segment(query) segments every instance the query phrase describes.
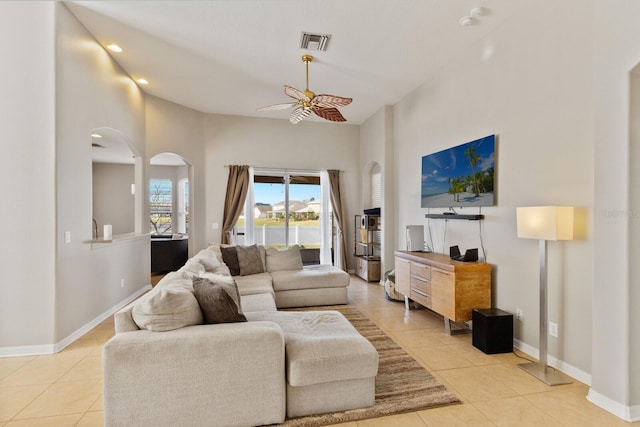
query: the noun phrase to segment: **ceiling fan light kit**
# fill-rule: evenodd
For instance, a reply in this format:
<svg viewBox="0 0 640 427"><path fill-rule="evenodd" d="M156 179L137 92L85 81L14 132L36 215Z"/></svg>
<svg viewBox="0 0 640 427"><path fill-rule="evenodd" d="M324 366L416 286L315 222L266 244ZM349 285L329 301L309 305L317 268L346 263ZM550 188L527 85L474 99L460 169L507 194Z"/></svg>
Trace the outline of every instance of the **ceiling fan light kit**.
<svg viewBox="0 0 640 427"><path fill-rule="evenodd" d="M349 105L352 101L352 98L347 98L334 95L324 94L317 95L313 92L309 90L309 65L313 60L313 55L302 55L302 62L305 63L306 71L306 87L303 92L290 86L284 85L284 91L286 95L296 100L295 102L271 105L259 108L258 111L276 110L289 108L293 107L294 109L291 113L289 119L291 123L296 124L309 116L313 111L317 116L329 121L340 122L345 122L346 120L337 108L337 107Z"/></svg>

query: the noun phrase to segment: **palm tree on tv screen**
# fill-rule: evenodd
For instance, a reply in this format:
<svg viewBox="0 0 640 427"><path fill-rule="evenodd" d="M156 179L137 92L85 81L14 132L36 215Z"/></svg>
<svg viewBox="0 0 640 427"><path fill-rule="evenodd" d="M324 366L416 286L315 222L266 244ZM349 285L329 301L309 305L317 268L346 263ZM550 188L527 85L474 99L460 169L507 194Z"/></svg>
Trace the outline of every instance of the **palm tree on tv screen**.
<svg viewBox="0 0 640 427"><path fill-rule="evenodd" d="M481 155L476 152L476 148L474 146L470 146L465 150L464 154L468 159L472 170L473 186L475 193L476 198L480 195L477 177L475 169L475 166L479 163L481 159Z"/></svg>

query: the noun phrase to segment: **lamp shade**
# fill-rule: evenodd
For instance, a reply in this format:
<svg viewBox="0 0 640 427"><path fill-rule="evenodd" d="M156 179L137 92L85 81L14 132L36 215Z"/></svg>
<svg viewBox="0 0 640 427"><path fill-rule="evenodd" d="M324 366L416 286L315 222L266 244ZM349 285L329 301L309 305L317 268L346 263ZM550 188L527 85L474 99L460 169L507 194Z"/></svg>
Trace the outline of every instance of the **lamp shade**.
<svg viewBox="0 0 640 427"><path fill-rule="evenodd" d="M573 240L574 224L574 208L567 206L540 206L536 207L517 207L517 236L520 238L527 238L543 240Z"/></svg>

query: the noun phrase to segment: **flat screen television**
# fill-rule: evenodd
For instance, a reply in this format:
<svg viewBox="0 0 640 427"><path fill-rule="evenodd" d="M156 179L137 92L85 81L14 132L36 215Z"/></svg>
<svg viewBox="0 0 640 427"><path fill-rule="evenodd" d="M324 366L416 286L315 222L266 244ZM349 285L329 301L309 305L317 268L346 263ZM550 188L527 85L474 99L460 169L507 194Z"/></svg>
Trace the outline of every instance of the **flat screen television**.
<svg viewBox="0 0 640 427"><path fill-rule="evenodd" d="M421 196L421 208L428 208L473 207L492 206L496 204L494 179L495 173L494 155L495 151L495 134L422 157Z"/></svg>

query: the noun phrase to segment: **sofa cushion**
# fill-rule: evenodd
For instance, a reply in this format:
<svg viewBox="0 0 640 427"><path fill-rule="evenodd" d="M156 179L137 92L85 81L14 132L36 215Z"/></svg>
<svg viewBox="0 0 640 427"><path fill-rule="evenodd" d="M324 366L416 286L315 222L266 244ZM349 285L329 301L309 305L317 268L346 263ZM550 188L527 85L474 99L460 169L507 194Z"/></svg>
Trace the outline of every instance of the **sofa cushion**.
<svg viewBox="0 0 640 427"><path fill-rule="evenodd" d="M179 287L166 287L157 291L148 297L142 299L132 307L132 317L137 326L141 329L146 329L152 331L167 331L177 329L188 326L202 324L204 319L197 300L192 291Z"/></svg>
<svg viewBox="0 0 640 427"><path fill-rule="evenodd" d="M237 254L236 247L231 246L229 247L220 247L220 249L224 263L226 264L230 271L232 276L236 276L240 274L240 269Z"/></svg>
<svg viewBox="0 0 640 427"><path fill-rule="evenodd" d="M287 380L290 386L304 386L335 381L375 377L378 369L378 353L371 343L359 333L341 313L334 311L278 312L263 312L247 313L248 321L273 321L282 328L285 338Z"/></svg>
<svg viewBox="0 0 640 427"><path fill-rule="evenodd" d="M241 297L243 312L246 317L248 313L254 312L269 311L273 312L277 311L275 300L273 295L269 293L259 293L257 294L243 295Z"/></svg>
<svg viewBox="0 0 640 427"><path fill-rule="evenodd" d="M275 248L266 248L266 267L268 272L280 271L287 270L285 271L294 270L301 270L303 267L302 259L300 253L299 245L294 245L284 250L279 250Z"/></svg>
<svg viewBox="0 0 640 427"><path fill-rule="evenodd" d="M241 310L240 303L240 298L235 285L230 285L222 283L215 283L205 278L194 278L193 283L194 293L201 310L205 323L213 324L224 323L245 322L247 321Z"/></svg>
<svg viewBox="0 0 640 427"><path fill-rule="evenodd" d="M240 275L244 276L256 274L264 272L264 266L260 252L260 251L256 245L249 246L237 246L236 251L239 267Z"/></svg>
<svg viewBox="0 0 640 427"><path fill-rule="evenodd" d="M247 276L236 276L234 279L241 296L264 293L274 295L274 292L272 284L272 276L268 273L260 273Z"/></svg>
<svg viewBox="0 0 640 427"><path fill-rule="evenodd" d="M328 265L309 265L300 270L276 271L271 272L274 291L324 288L345 287L349 285L350 281L349 274L335 267Z"/></svg>

